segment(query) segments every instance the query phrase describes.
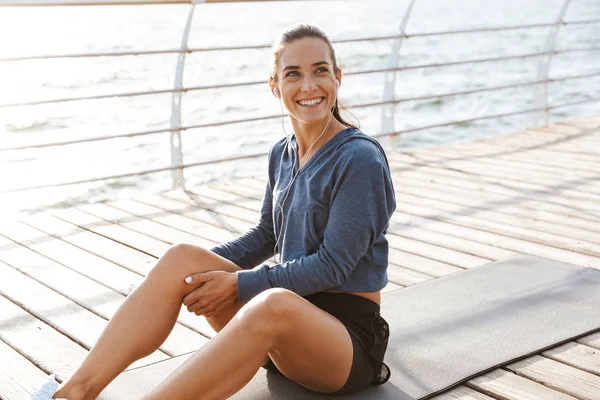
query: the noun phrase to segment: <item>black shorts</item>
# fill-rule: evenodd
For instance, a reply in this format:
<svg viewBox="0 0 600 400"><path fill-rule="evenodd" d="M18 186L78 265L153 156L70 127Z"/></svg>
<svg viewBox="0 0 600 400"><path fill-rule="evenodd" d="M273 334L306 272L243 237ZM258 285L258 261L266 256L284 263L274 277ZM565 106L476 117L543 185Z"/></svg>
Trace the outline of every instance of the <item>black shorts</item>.
<svg viewBox="0 0 600 400"><path fill-rule="evenodd" d="M340 390L327 394L348 394L358 392L372 385L380 385L386 382L390 377L390 370L383 360L387 348L389 333L389 325L380 314L380 306L376 303L363 297L346 293L320 292L303 297L308 301L337 318L344 324L348 331L352 340L354 355L351 370L347 382ZM266 369L281 374L273 362L269 359L268 363L262 367Z"/></svg>

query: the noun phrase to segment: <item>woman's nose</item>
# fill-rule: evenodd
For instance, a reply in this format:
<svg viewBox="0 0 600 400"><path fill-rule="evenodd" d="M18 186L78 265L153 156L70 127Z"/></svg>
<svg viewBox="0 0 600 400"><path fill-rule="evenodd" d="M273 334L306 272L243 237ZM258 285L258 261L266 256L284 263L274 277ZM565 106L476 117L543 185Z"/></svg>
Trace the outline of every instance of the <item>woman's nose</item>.
<svg viewBox="0 0 600 400"><path fill-rule="evenodd" d="M306 92L310 92L314 91L317 86L316 81L312 76L305 75L302 82L301 89Z"/></svg>

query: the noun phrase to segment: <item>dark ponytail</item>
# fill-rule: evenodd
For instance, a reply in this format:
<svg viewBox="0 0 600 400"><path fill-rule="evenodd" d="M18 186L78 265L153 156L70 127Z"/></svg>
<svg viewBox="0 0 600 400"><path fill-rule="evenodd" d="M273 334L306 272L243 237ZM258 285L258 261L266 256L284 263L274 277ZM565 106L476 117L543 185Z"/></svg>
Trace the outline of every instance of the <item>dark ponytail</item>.
<svg viewBox="0 0 600 400"><path fill-rule="evenodd" d="M306 38L317 38L323 40L327 45L330 51L330 55L332 60L335 74L339 71L334 49L331 42L325 33L316 26L307 24L297 24L288 28L282 32L279 38L275 43L273 47L273 57L270 74L272 79L276 82L278 81L277 70L279 61L280 53L284 46L294 41ZM332 111L334 118L347 127L359 128L358 127L344 120L339 110L349 113L345 107L339 103L339 101L336 97L336 101Z"/></svg>

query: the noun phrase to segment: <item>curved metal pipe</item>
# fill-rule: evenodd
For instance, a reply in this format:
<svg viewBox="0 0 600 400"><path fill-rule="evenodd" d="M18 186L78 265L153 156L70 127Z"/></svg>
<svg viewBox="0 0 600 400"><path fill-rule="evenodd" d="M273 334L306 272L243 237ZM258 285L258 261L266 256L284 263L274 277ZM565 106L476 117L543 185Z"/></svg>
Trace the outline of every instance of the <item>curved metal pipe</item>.
<svg viewBox="0 0 600 400"><path fill-rule="evenodd" d="M564 16L571 0L565 0L556 20L555 24L551 27L545 43L543 47L543 52L547 54L539 58L536 76L538 80L544 80L545 84L534 87L533 102L536 107L545 109L547 107L548 83L548 79L551 62L553 58L556 44L556 40L560 27L563 22ZM533 126L537 126L540 120L543 120L546 127L549 123L548 111L546 110L533 116Z"/></svg>
<svg viewBox="0 0 600 400"><path fill-rule="evenodd" d="M181 134L181 102L183 86L182 85L186 51L195 9L195 4L191 4L181 42L181 51L178 56L174 86L175 90L173 93L171 105L171 117L170 121L171 125L170 139L171 161L171 166L176 166L183 165L183 160ZM176 168L171 171L172 177L172 189L185 189L185 181L183 168Z"/></svg>
<svg viewBox="0 0 600 400"><path fill-rule="evenodd" d="M393 44L390 55L389 70L385 72L383 87L383 94L382 98L384 102L390 102L395 96L395 92L396 78L401 48L403 40L406 36L406 27L411 15L415 0L411 0L405 12L399 28L400 36ZM396 107L396 103L388 103L388 105L382 109L381 118L381 131L393 131ZM391 136L388 144L394 151L396 148L396 136Z"/></svg>

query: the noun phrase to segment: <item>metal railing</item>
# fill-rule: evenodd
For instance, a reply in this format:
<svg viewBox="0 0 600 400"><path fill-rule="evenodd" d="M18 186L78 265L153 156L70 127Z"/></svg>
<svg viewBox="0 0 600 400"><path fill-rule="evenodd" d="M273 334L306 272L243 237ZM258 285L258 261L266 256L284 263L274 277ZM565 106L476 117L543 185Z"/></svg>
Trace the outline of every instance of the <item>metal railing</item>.
<svg viewBox="0 0 600 400"><path fill-rule="evenodd" d="M541 112L547 125L549 110L600 101L600 97L563 104L547 105L547 87L549 83L596 76L600 76L600 69L587 74L573 75L550 79L548 75L551 60L555 55L565 53L600 51L600 46L554 50L559 27L570 25L600 24L600 19L573 21L563 21L570 0L565 1L555 22L515 26L503 26L473 29L414 33L407 33L405 29L410 17L415 0L412 0L405 13L397 35L355 38L333 41L339 43L386 41L393 40L390 62L387 68L352 71L344 75L355 75L385 73L383 101L349 105L352 109L380 106L384 106L382 113L382 130L372 136L394 138L403 133L413 132L483 120L522 114L535 113L539 121ZM266 85L266 80L242 82L216 85L183 87L182 80L186 54L197 52L216 52L271 48L271 45L234 46L199 48L188 48L187 43L196 4L220 1L180 1L176 0L136 1L71 1L58 3L28 0L20 2L0 2L0 6L118 5L137 4L191 4L180 48L146 51L108 52L69 54L54 54L0 58L0 62L53 59L105 57L140 56L162 54L178 54L178 60L174 87L158 90L116 93L101 95L51 99L1 104L0 109L66 102L95 100L118 97L145 96L172 93L171 128L117 134L28 145L0 147L0 152L61 146L165 133L171 134L171 166L123 174L95 177L87 179L32 186L24 186L16 189L0 190L0 194L138 176L171 170L173 188L185 188L184 172L186 168L265 156L264 152L254 154L190 163L183 163L181 132L186 130L267 120L281 118L281 114L238 119L231 119L203 124L185 125L181 124L181 95L186 92L257 85ZM532 53L498 57L406 66L399 66L399 56L402 42L411 38L447 35L461 35L485 32L507 31L540 28L551 28L544 47L544 51ZM401 71L531 58L539 58L537 80L469 90L405 98L395 98L395 84L396 74ZM534 89L534 108L506 113L490 115L401 130L395 129L394 124L395 106L404 102L474 94L532 85Z"/></svg>

